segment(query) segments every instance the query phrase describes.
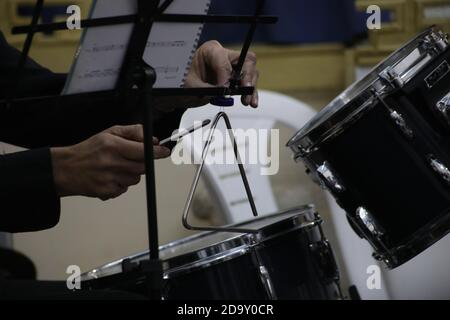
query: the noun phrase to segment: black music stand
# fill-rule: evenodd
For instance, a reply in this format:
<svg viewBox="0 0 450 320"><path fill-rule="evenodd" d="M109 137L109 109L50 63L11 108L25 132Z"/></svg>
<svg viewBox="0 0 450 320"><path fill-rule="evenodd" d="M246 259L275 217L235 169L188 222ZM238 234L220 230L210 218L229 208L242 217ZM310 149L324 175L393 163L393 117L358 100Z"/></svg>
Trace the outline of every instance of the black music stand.
<svg viewBox="0 0 450 320"><path fill-rule="evenodd" d="M160 4L160 0L136 0L138 4L138 13L134 15L82 20L81 28L105 26L130 23L135 23L120 74L118 83L115 90L60 96L41 97L21 99L14 99L13 95L1 103L13 108L15 104L30 103L34 101L63 103L67 101L82 103L97 98L114 98L121 97L134 104L132 97L138 95L138 105L145 110L143 121L144 131L147 206L149 251L150 259L135 266L131 266L125 260L123 265L125 272L129 271L133 273L140 272L145 275L149 286L149 298L159 301L162 297L163 268L159 255L159 250L153 146L153 120L151 107L153 97L172 96L214 96L251 95L254 91L254 87L240 87L240 75L257 26L259 24L272 24L277 22L278 18L270 16L260 16L266 0L257 0L255 15L249 16L201 15L164 14L165 9L169 7L173 0L165 0ZM153 24L157 22L193 23L238 23L251 25L244 44L239 61L235 68L230 87L189 89L185 88L152 88L156 81L156 73L154 69L145 63L142 59ZM16 87L20 80L21 71L25 65L33 40L34 34L40 32L51 32L59 30L67 30L66 23L38 24L44 5L44 0L37 0L34 10L31 26L13 27L12 34L27 34L26 39L14 81Z"/></svg>

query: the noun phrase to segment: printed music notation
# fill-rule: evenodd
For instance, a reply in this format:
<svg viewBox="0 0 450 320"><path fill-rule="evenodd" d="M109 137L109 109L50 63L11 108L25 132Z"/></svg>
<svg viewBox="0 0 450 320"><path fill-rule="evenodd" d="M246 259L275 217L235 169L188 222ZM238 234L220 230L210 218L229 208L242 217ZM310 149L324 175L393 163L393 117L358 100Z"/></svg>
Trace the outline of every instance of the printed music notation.
<svg viewBox="0 0 450 320"><path fill-rule="evenodd" d="M179 47L183 47L187 46L187 42L185 41L161 41L157 42L149 42L147 43L147 47L152 48L158 47L161 48Z"/></svg>
<svg viewBox="0 0 450 320"><path fill-rule="evenodd" d="M107 44L105 45L99 46L95 46L91 48L86 48L85 51L87 53L109 52L113 51L122 50L126 50L127 48L127 44Z"/></svg>
<svg viewBox="0 0 450 320"><path fill-rule="evenodd" d="M178 73L180 69L178 66L162 66L158 67L155 67L155 69L156 73L161 74L167 74L174 73Z"/></svg>
<svg viewBox="0 0 450 320"><path fill-rule="evenodd" d="M119 75L119 69L106 69L104 70L94 70L78 75L77 74L77 78L81 80L92 79L111 78L110 77ZM165 76L171 74L175 74L179 72L180 68L176 66L170 67L172 66L161 66L155 68L156 73L161 74Z"/></svg>
<svg viewBox="0 0 450 320"><path fill-rule="evenodd" d="M119 70L117 69L108 69L104 70L93 70L91 71L77 76L78 79L95 79L108 78L113 76L117 76L119 74Z"/></svg>
<svg viewBox="0 0 450 320"><path fill-rule="evenodd" d="M122 65L124 61L133 29L132 23L94 28L84 29L82 40L64 90L62 94L72 94L110 90L116 88ZM143 59L147 64L154 67L158 75L154 88L173 88L182 87L191 64L193 55L198 45L199 37L204 25L200 23L181 23L155 22L153 26L144 52ZM100 18L134 14L137 12L136 1L124 0L116 0L113 7L109 0L95 0L92 8L90 18ZM165 12L169 14L204 14L208 11L211 0L174 0Z"/></svg>
<svg viewBox="0 0 450 320"><path fill-rule="evenodd" d="M84 49L86 53L110 52L112 51L125 50L127 49L127 44L123 43L124 44L107 44L99 46L95 45L91 48L88 48ZM157 42L148 42L147 44L147 48L179 48L184 47L188 44L187 43L186 41L161 41Z"/></svg>

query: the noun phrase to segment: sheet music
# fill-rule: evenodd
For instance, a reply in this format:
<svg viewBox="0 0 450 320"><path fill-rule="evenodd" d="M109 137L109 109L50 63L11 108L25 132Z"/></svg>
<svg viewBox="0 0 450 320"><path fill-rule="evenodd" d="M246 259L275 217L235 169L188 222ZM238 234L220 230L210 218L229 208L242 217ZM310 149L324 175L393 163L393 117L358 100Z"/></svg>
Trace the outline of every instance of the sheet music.
<svg viewBox="0 0 450 320"><path fill-rule="evenodd" d="M109 90L114 89L120 73L120 69L125 56L128 43L133 28L132 24L88 28L83 33L80 46L77 52L73 66L62 94L71 94ZM144 61L155 68L157 75L157 81L154 87L181 87L187 74L203 28L203 24L193 23L175 23L157 22L153 26L144 56ZM95 0L90 13L90 18L100 18L135 14L137 10L137 0L114 0L112 5L111 0ZM176 0L166 9L165 13L178 14L204 14L208 12L211 0Z"/></svg>

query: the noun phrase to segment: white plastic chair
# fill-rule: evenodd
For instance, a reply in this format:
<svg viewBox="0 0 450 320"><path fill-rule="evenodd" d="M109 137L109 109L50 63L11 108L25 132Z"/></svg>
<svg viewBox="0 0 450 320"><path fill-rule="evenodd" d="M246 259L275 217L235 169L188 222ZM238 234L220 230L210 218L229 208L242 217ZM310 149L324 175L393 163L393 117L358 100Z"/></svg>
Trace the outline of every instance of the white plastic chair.
<svg viewBox="0 0 450 320"><path fill-rule="evenodd" d="M300 127L315 114L311 107L290 97L269 91L260 91L260 106L257 111L243 106L236 98L236 106L225 110L230 118L233 129L260 129L258 137L259 146L267 146L270 138L270 130L277 121L285 124L295 129ZM214 165L204 167L203 176L211 190L218 200L220 209L228 223L240 222L249 218L249 206L246 196L238 186L243 186L237 165ZM261 163L267 162L269 158L260 158L266 152L262 152L259 156L259 164L244 164L255 202L259 214L263 215L277 212L278 208L273 193L269 177L260 173L267 169ZM206 119L213 119L221 108L209 105L204 107L188 110L182 118L180 128L189 128L194 122ZM192 139L183 139L183 150L192 150L196 158L200 158L204 145L200 140ZM246 149L245 141L240 141L238 135L237 140L241 157L253 149ZM227 144L225 158L232 158L233 152L230 140L226 140ZM219 140L217 145L211 144L211 150L220 149L224 142ZM219 124L218 129L224 133L225 126Z"/></svg>

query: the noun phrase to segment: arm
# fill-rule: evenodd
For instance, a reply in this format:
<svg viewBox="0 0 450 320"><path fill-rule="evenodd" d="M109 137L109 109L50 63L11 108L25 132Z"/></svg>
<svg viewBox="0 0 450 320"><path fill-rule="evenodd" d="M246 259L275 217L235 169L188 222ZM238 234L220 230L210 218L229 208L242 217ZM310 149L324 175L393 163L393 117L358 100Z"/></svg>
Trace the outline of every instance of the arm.
<svg viewBox="0 0 450 320"><path fill-rule="evenodd" d="M16 232L31 231L48 228L56 224L59 219L59 197L77 195L100 198L105 200L116 197L127 191L128 187L137 183L144 172L143 159L142 126L113 127L82 142L78 142L114 124L129 123L136 112L122 109L122 101L106 101L96 100L82 106L69 103L63 104L57 101L52 105L40 103L25 103L17 107L9 108L5 105L0 108L0 140L27 147L56 146L73 145L68 147L36 150L8 156L0 157L0 200L5 210L0 219L0 230ZM209 42L199 49L185 87L198 87L224 84L222 80L231 77L232 63L239 54L222 48L217 42ZM59 93L64 82L64 76L53 74L28 60L19 94L21 97ZM164 100L174 113L165 113L164 103L157 101L159 111L155 110L155 133L161 137L168 137L177 126L186 106L192 107L205 104L207 99L189 99ZM2 42L0 37L0 98L7 96L8 78L7 73L12 74L14 67L2 64L8 57L2 56ZM255 67L256 61L250 59L245 63L243 85L256 85L258 75ZM167 157L170 151L161 147L155 147L155 157ZM244 103L257 107L257 93L252 97L244 97ZM8 46L4 52L10 52L13 59L19 54ZM209 83L210 78L217 78Z"/></svg>
<svg viewBox="0 0 450 320"><path fill-rule="evenodd" d="M141 125L125 126L115 126L80 143L69 147L37 149L8 155L0 156L0 231L13 232L23 232L36 231L51 228L58 223L60 215L60 197L79 195L89 197L94 197L106 200L117 197L127 191L130 186L139 183L141 175L145 173L144 158L143 131ZM169 149L155 145L159 142L155 139L154 153L156 158L164 158L170 155Z"/></svg>
<svg viewBox="0 0 450 320"><path fill-rule="evenodd" d="M35 231L50 228L56 225L59 220L60 203L58 198L53 179L50 150L46 149L35 150L17 153L9 155L0 156L0 231L11 232L16 232Z"/></svg>
<svg viewBox="0 0 450 320"><path fill-rule="evenodd" d="M59 146L76 144L114 125L123 125L140 122L138 117L133 122L133 117L137 112L133 108L127 107L125 101L114 99L98 99L81 104L77 104L68 100L63 103L56 101L52 104L44 102L24 102L16 104L10 109L4 104L0 104L0 141L28 148L37 148L47 146ZM52 95L59 95L63 88L67 76L60 74L56 74L40 66L29 58L21 74L20 82L16 90L10 80L14 78L20 55L20 52L8 45L2 34L0 32L0 100L13 96L17 98L34 97ZM184 108L180 108L177 112L169 113L154 110L155 122L161 121L166 124L163 129L161 125L156 126L155 135L163 139L177 128Z"/></svg>

